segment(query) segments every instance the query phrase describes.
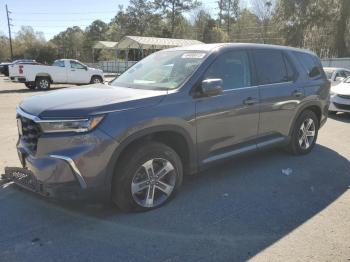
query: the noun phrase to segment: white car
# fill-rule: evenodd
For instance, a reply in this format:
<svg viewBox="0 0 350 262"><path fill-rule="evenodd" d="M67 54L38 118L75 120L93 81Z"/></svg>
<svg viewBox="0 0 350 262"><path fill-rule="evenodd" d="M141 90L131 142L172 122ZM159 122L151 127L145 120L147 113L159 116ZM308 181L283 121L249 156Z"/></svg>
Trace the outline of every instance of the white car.
<svg viewBox="0 0 350 262"><path fill-rule="evenodd" d="M9 68L9 74L11 81L16 82L21 82L25 84L29 89L49 89L51 84L55 83L58 84L80 84L99 83L103 83L103 71L99 69L90 68L82 63L76 60L68 59L61 59L55 61L51 66L43 65L31 65L27 64L11 65Z"/></svg>
<svg viewBox="0 0 350 262"><path fill-rule="evenodd" d="M346 78L350 76L350 71L349 69L341 68L329 67L325 67L323 68L326 74L328 79L331 83L332 86L338 85L340 83Z"/></svg>
<svg viewBox="0 0 350 262"><path fill-rule="evenodd" d="M330 103L329 112L331 113L344 112L349 112L350 114L350 77L349 77L339 84L331 87L330 96Z"/></svg>

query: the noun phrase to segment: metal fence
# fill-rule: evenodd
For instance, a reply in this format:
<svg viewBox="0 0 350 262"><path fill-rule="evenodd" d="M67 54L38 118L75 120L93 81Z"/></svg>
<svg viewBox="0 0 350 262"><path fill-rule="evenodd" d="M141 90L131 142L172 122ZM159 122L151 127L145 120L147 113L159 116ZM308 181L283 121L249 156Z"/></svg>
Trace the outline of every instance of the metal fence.
<svg viewBox="0 0 350 262"><path fill-rule="evenodd" d="M322 59L321 61L323 66L326 67L334 67L350 69L350 58L331 58L327 59Z"/></svg>
<svg viewBox="0 0 350 262"><path fill-rule="evenodd" d="M130 67L136 63L138 61L100 61L97 63L86 63L88 66L101 69L105 72L103 73L113 73L120 74L127 70Z"/></svg>

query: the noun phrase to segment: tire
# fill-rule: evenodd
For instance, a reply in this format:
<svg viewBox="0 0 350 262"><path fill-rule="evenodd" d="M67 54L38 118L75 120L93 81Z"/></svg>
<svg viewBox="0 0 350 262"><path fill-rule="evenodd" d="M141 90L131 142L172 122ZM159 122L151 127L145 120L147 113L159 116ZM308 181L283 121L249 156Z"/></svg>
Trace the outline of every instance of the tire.
<svg viewBox="0 0 350 262"><path fill-rule="evenodd" d="M28 83L30 82L26 83L25 82L25 86L29 89L34 90L36 87L37 86L33 83Z"/></svg>
<svg viewBox="0 0 350 262"><path fill-rule="evenodd" d="M47 90L50 89L50 79L47 77L37 77L36 80L36 85L37 89L43 90Z"/></svg>
<svg viewBox="0 0 350 262"><path fill-rule="evenodd" d="M98 84L103 82L102 78L99 76L93 76L91 79L90 83L93 84Z"/></svg>
<svg viewBox="0 0 350 262"><path fill-rule="evenodd" d="M294 124L291 139L288 146L287 145L287 150L291 153L295 155L301 155L308 154L312 150L315 145L317 139L319 126L319 122L317 116L313 111L309 110L304 110L300 115Z"/></svg>
<svg viewBox="0 0 350 262"><path fill-rule="evenodd" d="M173 198L182 182L183 176L183 167L180 158L174 150L166 145L156 142L147 142L140 145L131 147L119 160L112 182L112 200L123 212L140 211L148 211L159 207L163 205ZM149 169L152 165L154 172ZM154 192L152 197L147 197L152 195L150 192ZM163 170L164 174L159 171ZM148 171L145 170L147 166Z"/></svg>

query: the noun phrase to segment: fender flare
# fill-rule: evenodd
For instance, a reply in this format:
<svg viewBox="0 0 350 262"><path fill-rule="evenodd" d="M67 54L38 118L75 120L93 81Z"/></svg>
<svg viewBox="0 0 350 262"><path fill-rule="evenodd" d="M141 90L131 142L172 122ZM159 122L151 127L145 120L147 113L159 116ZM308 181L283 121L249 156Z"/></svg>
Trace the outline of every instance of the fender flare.
<svg viewBox="0 0 350 262"><path fill-rule="evenodd" d="M34 80L35 82L37 78L40 77L48 77L49 78L51 83L53 83L53 81L51 75L48 73L37 73Z"/></svg>
<svg viewBox="0 0 350 262"><path fill-rule="evenodd" d="M302 112L306 109L310 107L317 107L322 113L322 105L319 101L313 100L311 101L306 102L298 108L296 114L295 113L294 117L291 122L289 130L289 137L290 137L293 131L293 126L294 128L295 123Z"/></svg>
<svg viewBox="0 0 350 262"><path fill-rule="evenodd" d="M113 153L108 163L106 170L106 178L105 182L107 186L112 186L112 180L114 173L116 164L121 154L130 144L138 139L151 135L158 132L173 132L177 133L183 137L184 137L188 146L189 154L189 159L190 173L198 171L197 161L196 148L195 143L191 137L191 136L185 129L175 125L164 125L151 127L141 130L130 135L121 141Z"/></svg>

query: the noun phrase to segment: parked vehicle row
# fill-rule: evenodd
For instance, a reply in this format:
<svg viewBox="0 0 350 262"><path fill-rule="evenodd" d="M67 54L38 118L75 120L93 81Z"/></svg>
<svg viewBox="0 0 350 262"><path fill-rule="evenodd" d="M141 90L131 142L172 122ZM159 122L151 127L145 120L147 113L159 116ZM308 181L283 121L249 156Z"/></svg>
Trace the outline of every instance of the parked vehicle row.
<svg viewBox="0 0 350 262"><path fill-rule="evenodd" d="M36 89L34 88L45 90L49 89L51 84L78 84L101 83L103 82L103 71L99 69L90 68L87 66L76 60L68 59L55 60L51 66L45 65L14 64L9 66L10 77L11 81L24 83L27 88L32 89Z"/></svg>
<svg viewBox="0 0 350 262"><path fill-rule="evenodd" d="M350 113L350 76L343 81L339 84L335 86L332 86L330 94L330 102L329 112L334 114L338 112L345 112Z"/></svg>
<svg viewBox="0 0 350 262"><path fill-rule="evenodd" d="M66 89L27 98L17 107L17 118L19 134L17 149L22 165L31 172L20 179L11 177L17 184L44 195L58 198L101 197L111 199L124 211L144 211L159 207L171 199L180 186L184 174L194 173L222 160L271 147L284 147L294 154L307 154L312 150L316 142L319 128L326 122L329 103L330 84L316 55L304 50L286 47L252 44L205 44L201 45L169 49L152 54L139 62L113 81L110 85L94 85L82 88ZM23 66L25 78L33 80L42 66ZM42 67L45 72L60 75L54 67ZM72 60L61 60L70 72Z"/></svg>
<svg viewBox="0 0 350 262"><path fill-rule="evenodd" d="M342 68L330 67L324 67L324 70L326 74L328 79L331 83L332 87L333 86L337 85L350 76L350 70Z"/></svg>

